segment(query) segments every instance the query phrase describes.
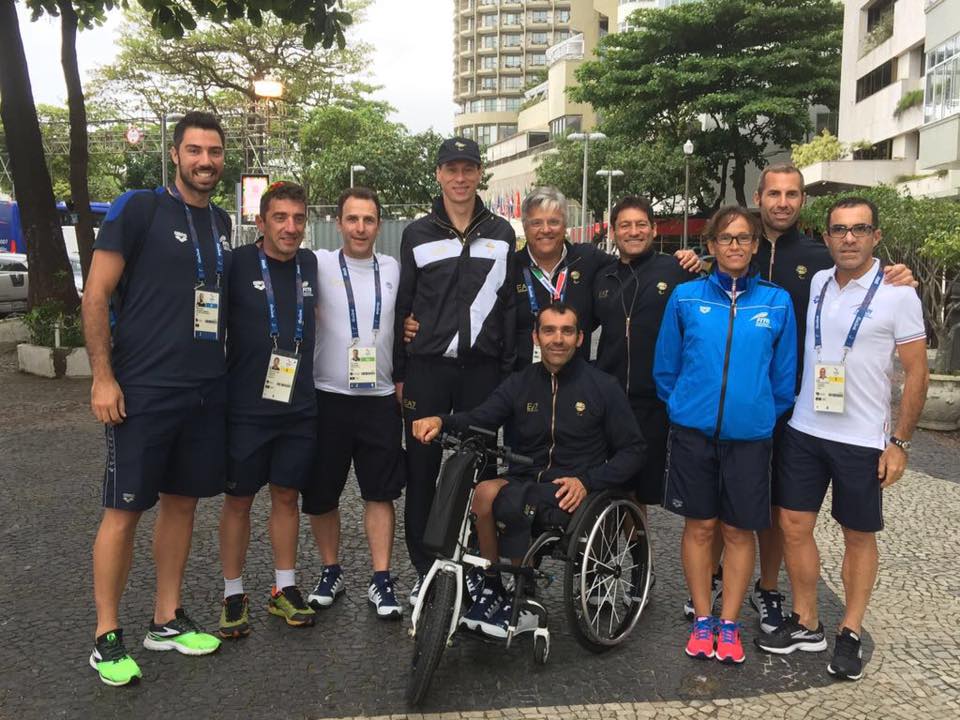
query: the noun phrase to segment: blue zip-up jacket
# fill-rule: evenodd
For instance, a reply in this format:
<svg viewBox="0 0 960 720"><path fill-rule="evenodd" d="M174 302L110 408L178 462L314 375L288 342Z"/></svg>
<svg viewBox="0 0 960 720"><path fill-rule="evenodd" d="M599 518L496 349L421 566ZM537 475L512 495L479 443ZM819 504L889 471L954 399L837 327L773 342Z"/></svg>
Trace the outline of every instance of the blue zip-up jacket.
<svg viewBox="0 0 960 720"><path fill-rule="evenodd" d="M778 286L762 279L754 272L736 280L736 299L732 302L730 294L734 279L715 269L709 276L678 285L670 296L657 339L654 364L654 376L658 397L666 403L671 423L693 429L720 440L756 440L770 437L777 418L793 406L796 376L797 340L794 312L788 292Z"/></svg>

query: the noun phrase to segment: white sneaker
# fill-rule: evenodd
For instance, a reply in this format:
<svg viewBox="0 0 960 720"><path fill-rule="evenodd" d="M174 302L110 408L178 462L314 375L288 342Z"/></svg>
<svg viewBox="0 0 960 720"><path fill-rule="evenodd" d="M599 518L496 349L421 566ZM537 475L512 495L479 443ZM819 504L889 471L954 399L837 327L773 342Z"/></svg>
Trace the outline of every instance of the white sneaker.
<svg viewBox="0 0 960 720"><path fill-rule="evenodd" d="M371 582L368 588L368 600L375 607L378 617L384 619L399 619L402 615L402 608L396 598L392 579L388 578L385 582L381 583Z"/></svg>
<svg viewBox="0 0 960 720"><path fill-rule="evenodd" d="M416 606L424 578L418 575L417 580L410 592L409 597L409 603L411 607Z"/></svg>

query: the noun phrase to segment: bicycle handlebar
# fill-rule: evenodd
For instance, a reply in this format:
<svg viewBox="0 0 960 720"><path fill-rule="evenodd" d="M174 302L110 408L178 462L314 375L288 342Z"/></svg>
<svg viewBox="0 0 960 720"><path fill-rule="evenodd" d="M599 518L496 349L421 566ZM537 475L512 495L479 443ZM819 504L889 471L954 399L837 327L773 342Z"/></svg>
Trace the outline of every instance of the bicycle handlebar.
<svg viewBox="0 0 960 720"><path fill-rule="evenodd" d="M481 453L491 458L504 460L520 465L533 465L533 459L527 456L515 453L508 447L500 445L490 449L483 440L483 436L496 438L496 434L486 429L473 426L469 426L470 435L463 438L449 432L442 432L434 441L448 448L457 448L464 445L468 445L468 450L477 453Z"/></svg>

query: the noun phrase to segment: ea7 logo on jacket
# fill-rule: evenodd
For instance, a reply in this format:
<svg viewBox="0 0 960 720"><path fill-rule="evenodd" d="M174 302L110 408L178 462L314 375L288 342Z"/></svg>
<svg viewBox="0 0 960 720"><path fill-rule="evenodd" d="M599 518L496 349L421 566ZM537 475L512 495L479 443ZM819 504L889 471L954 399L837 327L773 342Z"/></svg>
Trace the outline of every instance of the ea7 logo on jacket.
<svg viewBox="0 0 960 720"><path fill-rule="evenodd" d="M768 328L768 329L772 327L770 319L766 311L762 311L754 315L751 320L755 322L755 326L761 328Z"/></svg>
<svg viewBox="0 0 960 720"><path fill-rule="evenodd" d="M526 404L526 413L533 413L539 411L538 402L531 402Z"/></svg>
<svg viewBox="0 0 960 720"><path fill-rule="evenodd" d="M174 238L181 243L185 243L188 239L188 237L186 233L179 231L173 231Z"/></svg>
<svg viewBox="0 0 960 720"><path fill-rule="evenodd" d="M260 280L253 280L252 283L253 288L259 291L264 291L265 287L264 281Z"/></svg>

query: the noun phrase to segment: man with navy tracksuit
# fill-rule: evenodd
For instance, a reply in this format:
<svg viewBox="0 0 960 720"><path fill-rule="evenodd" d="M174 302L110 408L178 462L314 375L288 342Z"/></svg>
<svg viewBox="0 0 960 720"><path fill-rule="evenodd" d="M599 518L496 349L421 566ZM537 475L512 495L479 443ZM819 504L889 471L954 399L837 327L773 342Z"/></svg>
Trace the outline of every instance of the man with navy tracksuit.
<svg viewBox="0 0 960 720"><path fill-rule="evenodd" d="M717 211L703 232L717 264L709 276L677 286L667 304L656 347L654 373L658 396L666 403L671 426L668 448L664 507L686 518L682 544L683 563L695 609L695 621L686 650L688 655L736 663L744 661L737 620L755 562L754 532L771 526L770 467L773 432L777 419L793 405L796 374L796 330L792 304L785 290L760 278L750 263L758 245L759 222L744 208L730 206ZM719 621L712 617L710 606L711 544L719 524L725 544L723 607Z"/></svg>

